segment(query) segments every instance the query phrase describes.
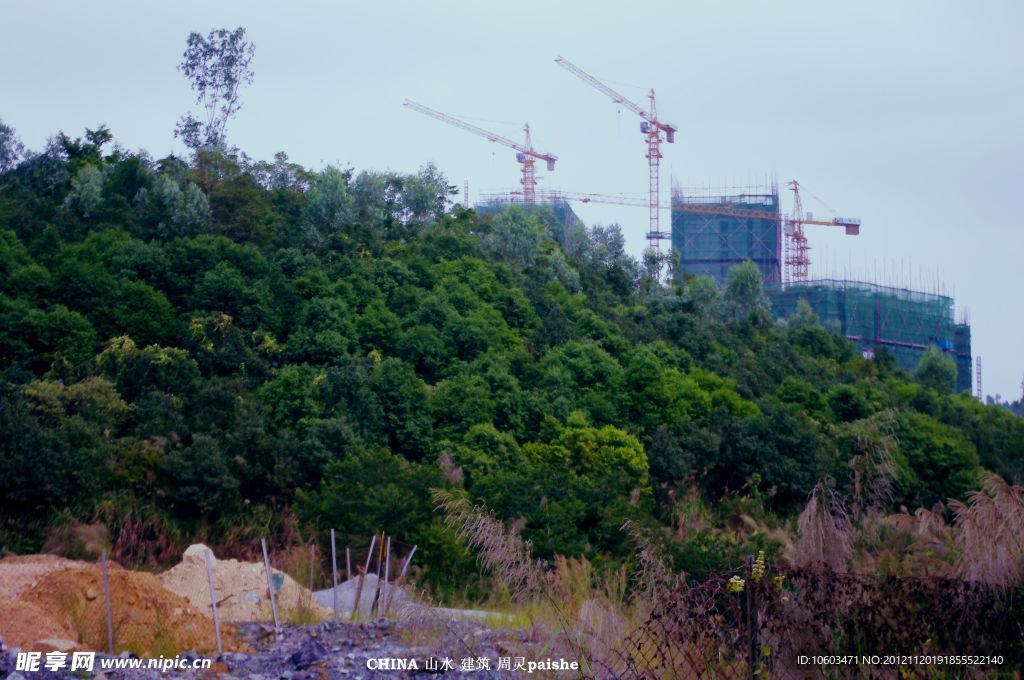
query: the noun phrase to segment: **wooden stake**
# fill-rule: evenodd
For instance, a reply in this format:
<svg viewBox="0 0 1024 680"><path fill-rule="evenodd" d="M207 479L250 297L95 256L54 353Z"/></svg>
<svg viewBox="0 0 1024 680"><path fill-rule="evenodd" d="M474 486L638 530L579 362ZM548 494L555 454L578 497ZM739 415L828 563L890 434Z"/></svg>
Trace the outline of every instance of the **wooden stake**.
<svg viewBox="0 0 1024 680"><path fill-rule="evenodd" d="M265 569L269 595L271 601L275 630L280 632L280 626L276 604L276 599L272 582L271 571L267 548L266 539L261 539L262 548L265 565Z"/></svg>
<svg viewBox="0 0 1024 680"><path fill-rule="evenodd" d="M218 654L222 654L223 652L218 613L217 606L212 568L212 551L207 548L206 555L206 564L208 575L211 602L216 638Z"/></svg>
<svg viewBox="0 0 1024 680"><path fill-rule="evenodd" d="M333 587L332 592L333 604L334 622L337 623L339 619L338 584L335 534L335 530L331 528L330 532L332 564L332 581Z"/></svg>
<svg viewBox="0 0 1024 680"><path fill-rule="evenodd" d="M101 556L102 574L105 602L106 617L108 633L108 647L110 656L114 656L114 648L112 618L111 603L107 565L106 552L104 549Z"/></svg>
<svg viewBox="0 0 1024 680"><path fill-rule="evenodd" d="M349 547L346 547L346 581L351 580L351 551Z"/></svg>

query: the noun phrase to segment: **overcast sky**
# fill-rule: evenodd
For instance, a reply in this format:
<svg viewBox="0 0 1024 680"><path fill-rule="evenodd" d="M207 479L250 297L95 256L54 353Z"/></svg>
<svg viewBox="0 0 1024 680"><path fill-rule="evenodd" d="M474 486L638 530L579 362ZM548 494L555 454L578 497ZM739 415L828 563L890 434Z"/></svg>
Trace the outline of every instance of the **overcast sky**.
<svg viewBox="0 0 1024 680"><path fill-rule="evenodd" d="M18 2L3 0L4 29L0 47L0 116L35 150L59 129L74 135L105 122L123 145L159 156L183 149L173 138L174 123L195 102L187 81L176 69L189 32L243 25L256 46L255 83L242 91L243 109L227 130L230 141L260 160L282 150L302 165L412 171L431 160L461 189L466 180L472 193L518 189L519 171L513 152L400 106L405 97L518 140L523 122L530 122L536 149L560 156L555 172L540 171L539 187L645 196L648 172L637 118L553 63L559 54L645 106L647 89L656 88L660 116L678 126L677 143L663 146L662 192L667 200L670 178L684 186L740 186L797 178L808 191L803 206L816 214L861 217L862 234L852 239L828 228L809 227L813 275L837 275L946 290L971 317L974 354L983 356L985 393L1017 398L1024 373L1022 279L1021 157L1024 153L1024 3L992 1L730 2L455 2ZM646 210L589 204L576 210L588 224L620 222L634 255L644 247Z"/></svg>

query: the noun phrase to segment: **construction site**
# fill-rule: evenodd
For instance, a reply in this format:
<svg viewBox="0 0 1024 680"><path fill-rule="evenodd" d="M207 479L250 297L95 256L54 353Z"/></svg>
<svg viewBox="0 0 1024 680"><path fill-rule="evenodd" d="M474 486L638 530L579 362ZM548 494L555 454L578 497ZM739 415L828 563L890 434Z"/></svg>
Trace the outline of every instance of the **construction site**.
<svg viewBox="0 0 1024 680"><path fill-rule="evenodd" d="M932 345L950 355L957 365L956 391L972 390L971 329L964 318L958 324L954 319L954 300L948 296L874 284L860 281L824 279L768 287L767 292L775 318L788 318L794 314L801 299L808 303L826 328L833 329L855 344L865 357L869 358L883 349L895 358L897 366L911 372L915 369L924 351Z"/></svg>
<svg viewBox="0 0 1024 680"><path fill-rule="evenodd" d="M612 204L646 208L648 215L646 237L648 251L660 253L663 241L669 243L670 274L678 282L694 276L708 276L723 286L731 268L748 260L758 266L776 319L787 319L803 298L823 323L853 342L866 358L884 350L894 356L898 366L912 372L927 349L934 346L954 359L957 367L956 390L981 393L980 360L972 362L970 326L965 314L957 322L952 296L881 284L874 281L812 277L807 226L841 228L848 237L860 234L860 219L837 216L822 219L804 210L800 182L791 179L785 186L792 194L791 210L784 214L776 181L760 186L693 190L673 186L668 206L662 203L660 183L661 144L674 142L679 128L659 117L654 89L650 90L646 109L564 58L559 56L554 62L616 104L640 117L649 186L646 200L632 196L537 189L536 161L544 161L548 171L554 171L557 156L533 149L529 124L524 125L523 144L408 100L404 106L513 150L521 170L520 190L482 195L474 207L481 213L494 213L512 205L532 206L542 204L550 207L559 221L569 228L582 224L570 205L574 202ZM668 211L668 229L663 228L662 213ZM467 182L463 204L471 205Z"/></svg>
<svg viewBox="0 0 1024 680"><path fill-rule="evenodd" d="M705 275L724 285L729 269L749 259L760 269L774 318L787 319L794 314L801 299L806 301L825 327L836 331L855 344L860 352L868 359L883 349L893 356L898 367L913 372L926 349L933 346L948 354L957 364L956 392L972 390L971 329L965 314L957 321L953 298L943 294L850 279L810 278L809 243L803 229L806 224L843 227L848 235L859 234L860 221L842 217L819 221L802 209L798 183L794 180L789 186L794 195L794 209L790 217L782 214L778 187L748 187L727 192L672 190L672 248L678 277Z"/></svg>

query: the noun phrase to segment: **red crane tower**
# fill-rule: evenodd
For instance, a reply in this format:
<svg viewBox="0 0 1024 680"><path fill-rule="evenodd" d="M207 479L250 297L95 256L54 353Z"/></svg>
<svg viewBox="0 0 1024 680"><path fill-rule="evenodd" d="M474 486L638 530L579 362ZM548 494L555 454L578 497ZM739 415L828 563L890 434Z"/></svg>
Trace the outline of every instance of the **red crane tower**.
<svg viewBox="0 0 1024 680"><path fill-rule="evenodd" d="M787 281L792 280L803 281L808 279L810 260L808 253L810 249L803 227L806 224L844 227L846 235L858 235L861 221L855 218L844 218L838 217L828 221L815 220L803 211L799 182L794 179L786 184L793 192L793 214L784 220L785 251L784 260Z"/></svg>
<svg viewBox="0 0 1024 680"><path fill-rule="evenodd" d="M517 150L516 159L521 165L522 175L523 199L526 204L533 204L535 199L535 188L536 184L535 167L536 159L546 161L548 171L553 171L558 156L538 152L533 149L531 140L529 123L524 125L525 139L525 144L519 144L505 137L478 127L409 100L404 100L403 105L444 122L483 137L489 140Z"/></svg>
<svg viewBox="0 0 1024 680"><path fill-rule="evenodd" d="M729 216L747 219L761 219L782 223L786 242L784 261L788 274L786 281L808 279L810 259L808 253L810 249L803 229L804 225L843 227L847 235L859 235L861 219L838 217L828 220L815 220L811 215L804 213L799 191L800 183L792 179L787 185L794 193L793 214L785 215L773 211L748 209L725 203L718 204L708 203L678 203L672 206L671 211L696 214ZM641 207L645 204L642 199L625 196L606 195L593 193L567 192L549 190L540 192L540 198L549 201L560 200L614 204ZM515 198L516 194L488 194L483 198Z"/></svg>
<svg viewBox="0 0 1024 680"><path fill-rule="evenodd" d="M610 98L615 103L621 104L643 119L640 128L647 141L647 156L649 167L649 219L648 246L657 251L661 240L671 240L671 232L661 232L659 226L660 203L659 182L659 167L662 156L660 149L663 132L668 143L674 143L677 126L658 120L656 108L655 92L652 88L649 93L649 110L648 112L559 55L555 62Z"/></svg>

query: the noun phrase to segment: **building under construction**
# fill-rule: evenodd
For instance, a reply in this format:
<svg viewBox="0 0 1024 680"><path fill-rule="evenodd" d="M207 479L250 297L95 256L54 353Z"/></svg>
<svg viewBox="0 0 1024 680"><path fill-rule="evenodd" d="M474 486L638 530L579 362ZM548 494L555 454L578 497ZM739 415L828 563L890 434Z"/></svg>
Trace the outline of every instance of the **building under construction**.
<svg viewBox="0 0 1024 680"><path fill-rule="evenodd" d="M730 268L749 259L757 265L766 284L782 283L783 248L782 227L783 221L777 187L759 189L746 189L727 195L712 195L708 192L674 189L672 195L672 248L677 261L677 276L708 275L723 285Z"/></svg>
<svg viewBox="0 0 1024 680"><path fill-rule="evenodd" d="M799 279L793 270L787 278L785 268L801 265L801 258L793 256L793 216L782 215L777 187L716 192L674 189L672 199L672 240L677 276L708 275L722 287L731 268L749 259L759 267L776 318L788 318L794 313L801 298L807 301L824 326L842 334L868 356L884 348L902 369L913 372L926 348L935 346L952 357L958 367L956 391L972 390L971 328L965 321L955 322L953 297L849 280L806 280L806 258ZM797 199L795 209L802 223L844 227L847 234L857 234L860 220L840 218L817 220L802 212ZM571 226L579 222L566 199L574 195L564 194L548 203L561 223ZM484 213L497 211L516 201L493 201L476 209ZM579 194L586 200L599 200L600 196Z"/></svg>
<svg viewBox="0 0 1024 680"><path fill-rule="evenodd" d="M883 348L893 355L898 366L910 372L915 369L924 351L930 346L936 346L955 360L958 371L955 391L972 390L971 329L964 318L958 324L954 318L954 300L947 296L848 280L819 280L766 288L775 318L789 318L796 310L799 300L806 300L824 326L835 330L856 344L867 357Z"/></svg>
<svg viewBox="0 0 1024 680"><path fill-rule="evenodd" d="M533 204L525 204L521 198L515 197L502 199L495 196L490 196L485 200L474 205L474 210L481 215L492 215L507 209L514 205L527 212L541 213L549 209L557 221L567 229L586 228L567 200L551 200Z"/></svg>

